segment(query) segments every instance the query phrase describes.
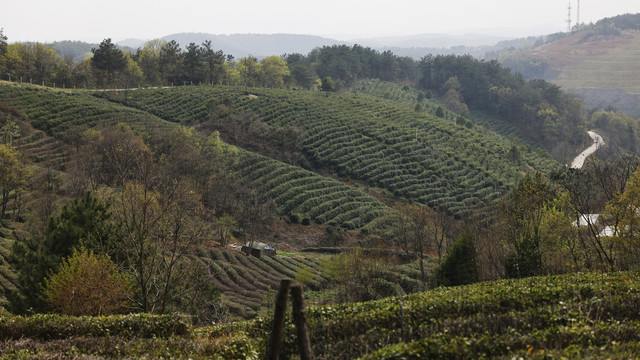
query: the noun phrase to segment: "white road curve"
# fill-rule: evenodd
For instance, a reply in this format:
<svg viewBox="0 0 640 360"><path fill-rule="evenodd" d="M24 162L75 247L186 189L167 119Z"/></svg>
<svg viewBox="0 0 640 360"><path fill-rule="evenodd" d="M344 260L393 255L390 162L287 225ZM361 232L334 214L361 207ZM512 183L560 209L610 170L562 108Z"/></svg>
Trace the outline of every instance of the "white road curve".
<svg viewBox="0 0 640 360"><path fill-rule="evenodd" d="M595 152L600 147L605 144L602 137L598 134L592 131L588 131L588 135L591 137L594 142L591 146L578 155L572 162L570 166L572 168L578 169L582 167L586 158Z"/></svg>

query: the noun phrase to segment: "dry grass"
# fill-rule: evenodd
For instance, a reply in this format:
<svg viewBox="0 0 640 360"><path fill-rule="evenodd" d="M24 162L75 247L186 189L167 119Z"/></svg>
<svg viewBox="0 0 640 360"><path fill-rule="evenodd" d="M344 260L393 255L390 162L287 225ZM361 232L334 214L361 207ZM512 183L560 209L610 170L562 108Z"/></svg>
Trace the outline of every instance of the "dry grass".
<svg viewBox="0 0 640 360"><path fill-rule="evenodd" d="M588 37L588 33L581 32L539 48L532 52L532 56L546 58L549 64L549 72L559 74L553 81L562 87L568 89L590 88L597 89L619 89L631 94L640 94L640 32L628 30L617 36L598 36Z"/></svg>

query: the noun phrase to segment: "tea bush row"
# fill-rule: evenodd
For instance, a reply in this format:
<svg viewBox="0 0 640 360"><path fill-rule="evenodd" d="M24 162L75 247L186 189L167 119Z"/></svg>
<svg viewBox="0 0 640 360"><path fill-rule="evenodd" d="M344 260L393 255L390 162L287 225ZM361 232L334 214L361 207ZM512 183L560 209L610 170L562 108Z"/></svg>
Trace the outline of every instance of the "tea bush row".
<svg viewBox="0 0 640 360"><path fill-rule="evenodd" d="M396 195L410 198L432 206L438 199L432 194L444 194L453 200L438 203L448 208L450 214L463 217L494 203L497 199L489 194L502 194L509 190L519 178L521 171L534 169L546 172L557 165L533 153L528 153L516 164L507 160L506 153L510 145L509 140L483 127L457 126L454 121L439 118L427 113L417 113L406 106L392 101L361 94L331 94L303 91L290 91L270 89L249 89L229 87L195 87L159 91L153 90L132 92L127 101L134 106L159 114L165 114L167 120L193 123L205 120L201 111L203 103L230 103L234 113L249 113L272 126L295 126L304 130L307 135L303 142L304 153L319 167L335 168L340 176L348 176L365 181L371 186L385 187ZM155 99L159 96L172 98L162 104ZM436 179L426 180L423 175L432 172ZM107 95L113 101L123 101L122 97ZM474 196L479 200L463 202L463 200Z"/></svg>

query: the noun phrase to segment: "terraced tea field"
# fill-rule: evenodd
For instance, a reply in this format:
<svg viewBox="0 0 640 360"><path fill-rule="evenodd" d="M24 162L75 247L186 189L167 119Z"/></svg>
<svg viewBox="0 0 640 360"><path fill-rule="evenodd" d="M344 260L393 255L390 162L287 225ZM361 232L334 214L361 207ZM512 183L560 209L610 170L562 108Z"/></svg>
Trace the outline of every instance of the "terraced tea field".
<svg viewBox="0 0 640 360"><path fill-rule="evenodd" d="M547 172L560 165L534 151L525 153L516 163L507 160L507 151L512 146L506 138L481 126L460 126L450 119L443 119L428 113L418 113L393 101L362 94L345 94L225 87L185 87L181 88L139 90L130 92L126 98L127 104L165 119L184 124L202 123L216 113L217 105L229 103L234 114L249 114L271 126L285 127L295 126L307 132L303 142L304 153L320 169L331 169L341 177L350 177L364 181L373 186L385 188L396 196L423 203L433 208L445 208L449 214L458 218L484 217L482 210L492 205L515 184L524 172L535 171ZM95 95L120 103L126 102L123 94L104 92Z"/></svg>
<svg viewBox="0 0 640 360"><path fill-rule="evenodd" d="M77 132L93 127L111 125L121 122L125 123L144 134L177 126L147 112L105 100L88 94L46 90L25 86L0 86L0 102L21 109L28 117L34 127L38 130L29 138L24 140L21 149L36 162L58 169L63 167L68 158L70 146L61 141ZM352 229L364 226L376 218L390 211L386 206L359 190L342 183L290 165L246 151L241 151L239 169L260 192L267 194L274 199L284 217L294 214L302 213L316 223L328 223ZM341 206L334 206L339 202Z"/></svg>
<svg viewBox="0 0 640 360"><path fill-rule="evenodd" d="M225 298L225 304L233 314L246 316L255 313L262 307L272 306L273 298L280 284L280 280L285 278L296 279L300 273L305 272L312 275L305 284L306 291L321 293L335 286L327 272L323 270L322 261L336 255L320 253L288 253L272 257L264 256L260 258L248 256L241 252L232 250L210 249L199 249L196 254L200 260L208 266L215 278L214 285L218 287ZM423 287L420 277L418 261L407 261L388 266L379 276L379 281L389 281L400 284L400 288L406 293L411 293Z"/></svg>

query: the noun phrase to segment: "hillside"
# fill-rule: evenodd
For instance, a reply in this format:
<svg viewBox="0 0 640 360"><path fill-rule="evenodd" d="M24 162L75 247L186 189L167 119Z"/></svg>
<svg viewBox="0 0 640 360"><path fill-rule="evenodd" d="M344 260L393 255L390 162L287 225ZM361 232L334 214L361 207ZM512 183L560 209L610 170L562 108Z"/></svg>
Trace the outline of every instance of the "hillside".
<svg viewBox="0 0 640 360"><path fill-rule="evenodd" d="M76 171L82 134L89 129L102 129L124 123L145 139L161 137L182 125L195 125L205 134L217 130L237 147L236 177L226 179L248 189L258 203L275 207L263 229L260 238L286 248L349 245L357 232L340 235L340 231L355 230L362 234L382 231L397 212L382 202L419 202L459 219L472 219L485 224L493 220L487 211L528 171L548 172L560 166L542 152L519 145L521 152L516 159L508 156L514 144L504 136L450 112L437 116L438 103L433 99L425 103L425 109L416 112L411 101L394 100L376 95L376 87L365 82L357 93L330 93L216 86L188 87L111 92L75 92L4 83L0 88L0 102L21 114L31 130L22 132L18 149L40 175L54 170L59 178L69 178L69 171ZM216 250L201 257L214 275L216 285L228 299L233 314L241 316L257 311L277 276L295 276L297 265L276 265L285 259L269 265L276 270L272 275L229 254L223 255ZM7 258L13 241L12 230L5 228L2 233L3 257ZM2 286L5 291L15 291L14 273L6 266ZM46 197L35 193L25 198L26 208L31 209ZM394 86L390 87L394 94L415 98L415 91ZM71 189L56 189L62 201ZM215 195L236 203L232 193ZM327 286L320 280L314 280L319 291ZM311 271L319 277L317 261ZM272 280L261 285L257 278ZM221 266L220 261L240 265ZM29 219L37 213L30 209ZM237 233L242 240L243 229ZM25 228L23 221L16 225Z"/></svg>
<svg viewBox="0 0 640 360"><path fill-rule="evenodd" d="M228 116L248 116L252 120L241 124L247 132L251 124L275 128L297 127L304 132L301 149L313 169L320 172L331 171L335 177L356 179L366 183L366 188L380 187L399 197L420 202L433 208L442 208L457 218L476 218L486 221L488 216L478 213L491 206L517 182L524 172L535 171L548 172L559 164L526 147L521 158L510 161L507 155L512 145L508 139L468 120L457 123L458 117L452 114L441 117L434 115L435 107L420 112L386 99L363 94L338 94L317 92L237 88L231 87L184 87L182 88L142 90L125 93L101 92L94 95L150 112L164 119L184 124L206 123L231 137L232 126L216 118L224 114ZM277 139L264 139L267 143Z"/></svg>
<svg viewBox="0 0 640 360"><path fill-rule="evenodd" d="M614 18L605 19L595 24L583 26L569 34L549 43L539 42L532 47L504 54L499 58L502 63L529 78L541 78L559 85L565 90L580 95L588 107L605 108L610 105L631 114L635 114L640 105L640 42L640 15L625 15Z"/></svg>
<svg viewBox="0 0 640 360"><path fill-rule="evenodd" d="M285 217L292 213L299 205L313 214L312 220L322 223L331 222L336 225L344 225L351 228L363 226L386 211L384 205L357 189L299 168L249 152L242 152L240 164L251 164L242 167L242 171L255 186L259 186L261 192L270 193L275 199L277 191L276 204L281 206ZM168 122L146 112L103 100L87 94L42 90L30 87L10 86L1 86L0 91L0 102L16 107L25 112L33 126L60 140L69 141L85 128L112 125L123 122L144 133L176 127L176 123ZM306 194L307 190L326 195L324 199L340 200L343 207L337 211L327 212L334 207L325 203L314 196L315 204L305 203L313 193L302 196L295 195ZM285 191L289 188L281 185L296 186L295 191ZM359 210L347 214L346 207Z"/></svg>
<svg viewBox="0 0 640 360"><path fill-rule="evenodd" d="M1 110L14 113L21 128L16 141L17 149L34 174L27 184L35 190L23 196L25 214L16 222L7 221L0 229L0 307L6 306L6 295L17 290L14 271L7 264L15 238L13 231L17 229L22 238L27 231L37 233L38 223L44 224L51 212L77 194L68 185L60 186L76 175L82 133L90 129L103 129L120 123L125 124L146 138L167 134L178 128L178 124L165 121L147 112L118 104L85 93L3 84L0 88L0 102L4 106ZM361 188L249 151L237 149L236 176L227 179L260 195L255 201L266 204L275 203L274 212L266 215L276 223L272 229L263 229L259 238L285 249L326 245L341 245L353 236L343 233L345 229L362 229L376 224L395 212ZM249 316L263 306L263 298L273 291L278 278L283 276L294 277L300 268L305 266L316 278L320 271L317 261L310 261L307 256L288 257L262 260L257 263L236 252L225 252L216 248L201 250L198 257L213 275L213 283L227 299L225 303L234 316ZM315 290L324 290L328 285L326 279L312 279L310 287ZM53 182L50 192L37 190L45 181ZM332 239L325 227L342 229ZM219 194L230 198L232 203L236 194Z"/></svg>
<svg viewBox="0 0 640 360"><path fill-rule="evenodd" d="M639 276L634 272L603 274L592 273L491 282L452 288L440 288L423 293L369 302L307 308L313 354L319 359L366 359L483 358L492 359L515 358L634 358L639 350ZM222 358L226 359L265 358L272 323L269 318L205 327L191 327L186 319L176 316L129 315L95 318L40 315L29 317L0 317L0 352L10 358L53 358L70 354L103 358ZM286 323L281 359L297 354L293 322L289 316Z"/></svg>

